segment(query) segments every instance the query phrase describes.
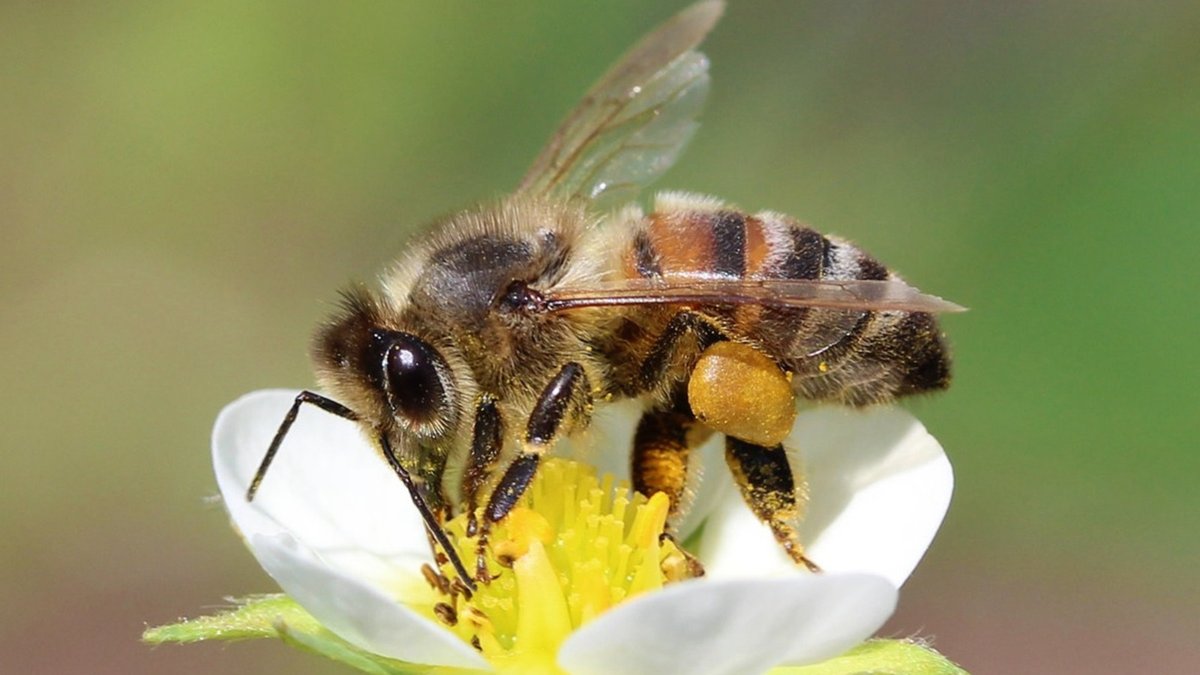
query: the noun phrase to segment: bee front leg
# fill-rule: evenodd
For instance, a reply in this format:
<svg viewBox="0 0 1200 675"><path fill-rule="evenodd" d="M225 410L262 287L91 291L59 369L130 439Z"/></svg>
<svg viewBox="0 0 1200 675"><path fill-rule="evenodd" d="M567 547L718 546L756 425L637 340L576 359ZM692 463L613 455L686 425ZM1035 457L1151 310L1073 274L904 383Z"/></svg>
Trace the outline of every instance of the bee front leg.
<svg viewBox="0 0 1200 675"><path fill-rule="evenodd" d="M536 473L541 457L557 440L563 431L577 421L586 420L592 404L590 383L581 365L573 362L564 365L541 393L529 418L521 450L500 478L485 509L485 518L480 536L481 551L486 544L487 532L490 526L506 517L527 489ZM486 569L481 569L482 574L486 577Z"/></svg>
<svg viewBox="0 0 1200 675"><path fill-rule="evenodd" d="M807 501L807 491L801 476L800 490L782 444L768 447L726 437L726 461L745 501L755 515L770 528L774 536L792 560L815 572L820 571L819 567L806 557L796 527Z"/></svg>
<svg viewBox="0 0 1200 675"><path fill-rule="evenodd" d="M472 441L461 487L461 497L466 506L467 519L466 536L479 536L476 545L475 579L485 583L490 577L487 569L486 554L487 544L486 527L481 531L477 514L480 495L493 474L502 448L503 439L502 422L494 397L485 394L477 404L472 435Z"/></svg>
<svg viewBox="0 0 1200 675"><path fill-rule="evenodd" d="M489 395L483 395L476 408L471 447L464 474L461 490L462 501L467 505L467 523L466 534L471 537L477 534L478 523L476 514L480 493L492 475L502 447L502 421L497 407L495 398Z"/></svg>
<svg viewBox="0 0 1200 675"><path fill-rule="evenodd" d="M358 415L345 406L331 399L311 391L304 390L297 395L279 427L247 490L246 501L253 501L270 466L284 439L289 432L298 415L300 408L305 403L313 405L329 413L350 421L358 421Z"/></svg>

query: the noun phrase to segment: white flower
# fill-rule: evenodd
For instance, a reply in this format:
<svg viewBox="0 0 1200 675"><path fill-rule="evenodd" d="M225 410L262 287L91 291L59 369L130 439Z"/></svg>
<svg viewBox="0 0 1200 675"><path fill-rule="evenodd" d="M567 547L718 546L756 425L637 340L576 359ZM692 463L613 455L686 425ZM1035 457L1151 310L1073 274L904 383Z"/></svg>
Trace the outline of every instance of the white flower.
<svg viewBox="0 0 1200 675"><path fill-rule="evenodd" d="M813 663L838 655L873 634L894 610L897 590L916 565L941 522L950 497L953 476L942 449L914 418L895 408L860 413L834 408L801 413L788 446L801 449L812 499L801 532L809 556L826 570L817 576L797 569L739 499L717 448L705 448L706 475L689 522L695 524L707 517L697 553L708 575L640 595L604 612L566 637L556 653L557 666L572 674L689 672L707 674L760 672L776 665ZM222 410L214 430L214 466L221 492L235 524L258 561L289 595L338 636L369 652L414 663L486 670L493 666L458 636L411 608L425 587L419 568L431 559L425 531L401 483L353 424L315 409L303 409L253 504L243 496L263 453L297 391L271 390L248 394ZM618 407L611 407L597 422L594 447L628 447L631 427ZM597 453L588 460L612 463L627 474L616 452Z"/></svg>

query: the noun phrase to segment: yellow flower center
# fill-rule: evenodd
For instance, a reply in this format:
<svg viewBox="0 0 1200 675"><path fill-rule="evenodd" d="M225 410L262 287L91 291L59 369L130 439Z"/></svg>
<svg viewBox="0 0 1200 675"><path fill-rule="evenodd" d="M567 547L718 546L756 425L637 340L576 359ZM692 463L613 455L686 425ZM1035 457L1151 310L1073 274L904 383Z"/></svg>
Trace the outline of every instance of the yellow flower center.
<svg viewBox="0 0 1200 675"><path fill-rule="evenodd" d="M558 673L555 656L561 643L573 631L621 601L692 575L690 560L671 540L662 538L670 500L661 492L648 499L606 475L599 480L590 466L562 459L545 460L525 496L507 518L492 527L482 552L489 576L468 597L449 564L443 564L440 571L424 570L437 599L416 609L433 618L480 651L501 672ZM477 537L468 537L466 514L453 519L445 528L462 559L472 568L480 553Z"/></svg>

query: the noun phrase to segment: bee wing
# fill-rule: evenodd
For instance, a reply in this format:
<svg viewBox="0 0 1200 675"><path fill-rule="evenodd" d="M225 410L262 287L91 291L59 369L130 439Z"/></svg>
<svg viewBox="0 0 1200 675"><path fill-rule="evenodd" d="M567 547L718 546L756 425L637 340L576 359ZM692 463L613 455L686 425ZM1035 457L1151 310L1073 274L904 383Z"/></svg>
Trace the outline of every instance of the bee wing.
<svg viewBox="0 0 1200 675"><path fill-rule="evenodd" d="M674 162L698 126L696 118L706 98L709 82L707 57L694 50L719 19L724 7L722 0L706 0L688 8L642 39L598 81L558 128L548 145L543 149L519 185L518 192L581 198L606 202L632 197L638 189L664 173Z"/></svg>
<svg viewBox="0 0 1200 675"><path fill-rule="evenodd" d="M566 311L579 308L627 305L654 305L669 304L719 308L743 305L754 305L771 308L796 326L783 352L789 358L803 359L820 356L858 330L869 313L890 311L944 313L966 311L963 306L926 294L898 279L878 280L850 280L736 279L674 275L665 279L630 279L579 287L557 289L546 294L544 299L546 311ZM889 375L871 364L851 358L838 360L838 377L844 382L861 382ZM800 373L804 378L818 375Z"/></svg>
<svg viewBox="0 0 1200 675"><path fill-rule="evenodd" d="M639 278L597 283L586 287L565 287L548 292L545 297L546 310L561 311L586 307L665 304L730 306L739 305L756 305L785 308L800 308L809 307L848 310L848 314L859 314L871 311L896 311L942 313L966 311L963 307L935 296L926 294L898 279L871 280L732 279L716 277L674 275L663 279Z"/></svg>

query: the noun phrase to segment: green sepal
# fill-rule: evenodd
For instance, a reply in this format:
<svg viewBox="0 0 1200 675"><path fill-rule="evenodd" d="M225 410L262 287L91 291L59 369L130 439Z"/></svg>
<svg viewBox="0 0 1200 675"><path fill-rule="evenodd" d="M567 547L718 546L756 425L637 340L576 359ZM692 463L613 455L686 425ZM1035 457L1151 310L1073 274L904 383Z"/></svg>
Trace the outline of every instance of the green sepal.
<svg viewBox="0 0 1200 675"><path fill-rule="evenodd" d="M238 640L262 638L277 638L294 647L320 655L359 671L376 675L428 675L467 672L462 670L412 664L383 657L363 651L333 634L294 601L285 595L276 594L251 597L233 601L236 607L220 613L147 629L142 636L143 641L153 644L174 643L191 643L209 640Z"/></svg>
<svg viewBox="0 0 1200 675"><path fill-rule="evenodd" d="M230 609L214 615L182 620L178 623L148 628L143 632L142 640L150 644L176 643L190 643L209 640L237 640L280 637L279 627L283 626L293 630L312 633L321 629L320 624L306 611L284 594L268 594L228 600L235 605Z"/></svg>
<svg viewBox="0 0 1200 675"><path fill-rule="evenodd" d="M149 644L190 643L211 640L238 640L264 638L276 638L296 648L320 655L359 671L376 675L442 675L471 672L466 670L405 663L366 652L341 639L325 628L305 610L286 595L276 594L251 597L233 601L236 606L225 612L146 629L141 638ZM772 669L771 675L968 675L965 671L926 645L914 640L871 640L838 657L814 665Z"/></svg>
<svg viewBox="0 0 1200 675"><path fill-rule="evenodd" d="M930 647L916 640L880 640L868 641L838 657L810 666L777 668L770 671L771 675L967 675L967 671L961 668Z"/></svg>

